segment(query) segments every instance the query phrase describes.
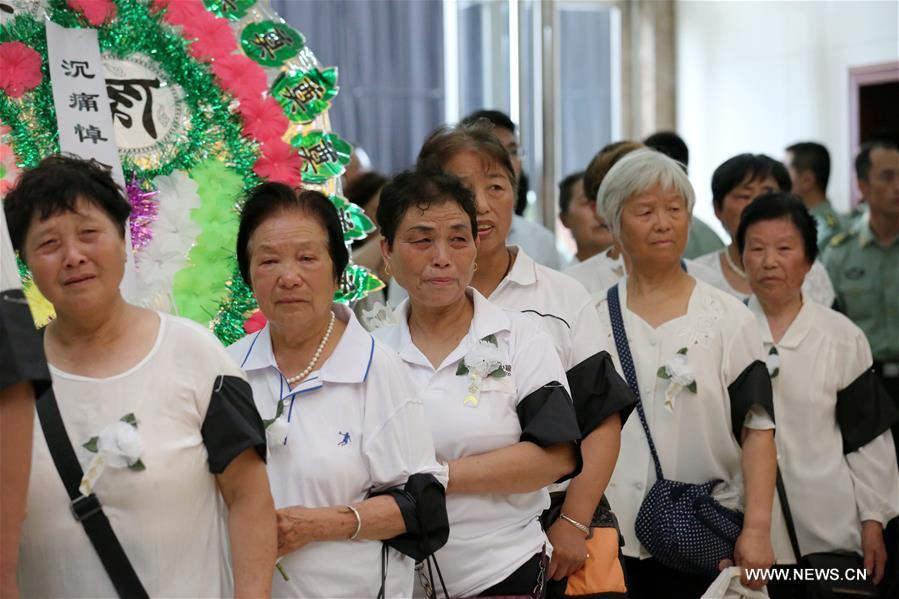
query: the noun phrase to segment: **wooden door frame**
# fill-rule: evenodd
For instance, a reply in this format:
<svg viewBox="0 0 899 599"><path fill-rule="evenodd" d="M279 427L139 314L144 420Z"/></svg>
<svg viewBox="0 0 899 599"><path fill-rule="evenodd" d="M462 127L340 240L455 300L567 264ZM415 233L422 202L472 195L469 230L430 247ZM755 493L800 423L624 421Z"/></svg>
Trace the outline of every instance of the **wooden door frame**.
<svg viewBox="0 0 899 599"><path fill-rule="evenodd" d="M859 114L859 100L861 87L883 83L899 82L899 60L871 65L849 68L849 108L850 156L854 158L858 153L860 145ZM854 167L850 164L850 187L848 196L851 200L851 206L856 206L859 200L858 190Z"/></svg>

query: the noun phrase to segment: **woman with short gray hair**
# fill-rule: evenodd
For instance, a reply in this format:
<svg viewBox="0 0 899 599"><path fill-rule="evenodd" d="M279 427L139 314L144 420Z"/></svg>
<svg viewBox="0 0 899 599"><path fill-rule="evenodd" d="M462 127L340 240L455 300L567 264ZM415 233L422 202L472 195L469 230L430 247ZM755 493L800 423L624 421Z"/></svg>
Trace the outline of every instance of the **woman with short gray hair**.
<svg viewBox="0 0 899 599"><path fill-rule="evenodd" d="M678 163L653 150L637 150L620 160L603 180L598 195L598 209L613 233L628 266L628 274L596 304L615 361L640 399L637 405L639 418L632 418L623 426L621 451L607 493L624 535L630 597L699 597L715 578L717 569L729 561L745 568L767 568L774 561L770 532L775 473L772 396L760 338L752 313L738 300L690 276L682 267L681 257L687 242L694 192ZM658 518L670 515L659 502L675 496L662 494L666 486L688 484L691 492L699 492L706 481L715 481L701 498L729 530L729 541L700 541L691 549L683 548L703 535L678 541L679 551L664 545L665 532L655 524ZM694 532L703 525L691 508L687 521L676 521L676 530ZM754 589L763 586L763 579L748 580L744 572L743 582Z"/></svg>

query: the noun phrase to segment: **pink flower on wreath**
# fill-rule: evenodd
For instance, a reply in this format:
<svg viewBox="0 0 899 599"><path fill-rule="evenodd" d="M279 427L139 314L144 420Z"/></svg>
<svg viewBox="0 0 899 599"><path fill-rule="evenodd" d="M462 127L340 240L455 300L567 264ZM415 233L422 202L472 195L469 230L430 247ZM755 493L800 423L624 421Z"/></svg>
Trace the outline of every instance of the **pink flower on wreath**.
<svg viewBox="0 0 899 599"><path fill-rule="evenodd" d="M246 333L250 334L258 331L265 327L267 320L261 311L257 309L243 324L243 328Z"/></svg>
<svg viewBox="0 0 899 599"><path fill-rule="evenodd" d="M72 9L82 13L88 23L95 27L98 27L114 19L117 13L117 8L114 2L110 0L67 0L68 6Z"/></svg>
<svg viewBox="0 0 899 599"><path fill-rule="evenodd" d="M19 41L0 43L0 87L9 97L18 98L39 85L43 77L41 69L41 56L35 50L20 42Z"/></svg>
<svg viewBox="0 0 899 599"><path fill-rule="evenodd" d="M164 2L156 1L155 9L163 8L167 9L163 18L169 24L186 26L200 19L209 14L205 6L201 0L171 0Z"/></svg>
<svg viewBox="0 0 899 599"><path fill-rule="evenodd" d="M240 102L239 110L244 122L244 132L254 139L265 144L270 140L281 139L288 127L289 123L280 104L272 96L264 98L249 98Z"/></svg>
<svg viewBox="0 0 899 599"><path fill-rule="evenodd" d="M240 100L259 98L268 88L266 76L262 68L245 55L232 54L213 61L212 66L213 73L221 86Z"/></svg>
<svg viewBox="0 0 899 599"><path fill-rule="evenodd" d="M294 187L300 186L302 180L301 175L302 160L298 153L287 143L279 139L271 139L262 146L262 155L256 162L253 169L256 174L269 181L279 182Z"/></svg>
<svg viewBox="0 0 899 599"><path fill-rule="evenodd" d="M227 19L214 17L211 13L207 12L208 18L201 18L194 22L190 27L185 23L183 30L186 37L195 38L191 44L189 50L192 56L207 63L211 60L224 58L231 54L237 47L233 31Z"/></svg>

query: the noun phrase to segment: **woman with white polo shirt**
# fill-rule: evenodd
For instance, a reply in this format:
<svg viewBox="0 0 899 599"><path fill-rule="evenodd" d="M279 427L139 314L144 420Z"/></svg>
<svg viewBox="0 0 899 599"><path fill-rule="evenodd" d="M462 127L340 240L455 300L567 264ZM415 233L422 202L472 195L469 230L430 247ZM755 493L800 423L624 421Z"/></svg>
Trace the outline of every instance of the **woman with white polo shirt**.
<svg viewBox="0 0 899 599"><path fill-rule="evenodd" d="M747 302L756 317L768 360L777 412L777 443L784 490L794 528L796 546L791 552L786 529L778 530L778 563L794 564L803 555L822 552L843 552L858 555L870 572L872 582L877 585L884 576L887 555L883 533L884 526L899 513L899 474L889 426L899 421L899 412L872 370L872 353L863 331L843 315L804 297L801 286L818 252L815 221L798 197L774 192L758 198L744 210L735 236L754 295ZM789 597L799 589L770 584L772 597Z"/></svg>
<svg viewBox="0 0 899 599"><path fill-rule="evenodd" d="M444 543L447 535L443 469L437 464L421 401L415 398L404 368L393 352L374 341L347 307L331 303L348 256L337 211L323 194L310 190L297 192L284 184L266 183L252 191L243 207L237 243L238 265L268 322L264 328L227 348L247 374L259 413L266 419L269 450L268 473L278 514L280 570L273 580L273 596L328 597L375 597L381 588L387 597L411 597L414 559L423 559Z"/></svg>
<svg viewBox="0 0 899 599"><path fill-rule="evenodd" d="M378 212L385 262L398 282L409 292L409 298L398 309L398 323L378 329L375 335L396 350L416 384L427 413L439 459L448 466L447 507L450 524L450 539L435 555L450 597L517 595L542 596L548 556L551 550L538 518L549 505L548 485L570 476L577 463L576 442L580 436L563 369L548 333L526 315L499 307L468 286L474 272L478 246L476 209L471 192L456 178L439 171L415 171L399 175L383 189Z"/></svg>
<svg viewBox="0 0 899 599"><path fill-rule="evenodd" d="M612 168L600 186L598 207L631 266L628 275L609 290L596 307L615 359L639 397L638 414L628 420L622 432L622 449L606 495L618 515L624 539L630 598L696 598L711 584L721 563L729 558L744 568L766 568L773 562L770 529L775 473L774 423L770 383L764 365L761 343L752 314L740 301L690 276L679 263L688 238L694 191L679 164L654 150L637 150L624 157ZM711 493L733 520L741 512L742 527L717 527L734 535L727 546L676 555L654 542L667 531L640 524L639 513L658 516L656 504L643 504L648 497L658 499L660 478L698 485L717 479ZM763 581L744 578L744 582L757 589ZM643 543L658 546L658 556L651 553ZM674 528L693 530L682 522ZM695 513L688 522L700 522Z"/></svg>
<svg viewBox="0 0 899 599"><path fill-rule="evenodd" d="M550 586L565 588L564 579L582 567L587 559L586 541L593 521L609 521L608 503L601 504L605 488L617 459L621 428L633 407L635 399L611 361L604 338L596 334L600 326L591 297L578 282L563 274L537 263L519 247L505 245L515 200L516 177L508 154L487 122L437 129L423 144L418 157L420 167L434 166L459 178L472 192L476 201L478 230L477 267L470 285L492 303L524 314L547 329L564 368L584 440L582 445L583 467L581 474L569 483L553 486L553 508L560 507L563 515L548 523L548 536L554 548L548 575L561 584Z"/></svg>

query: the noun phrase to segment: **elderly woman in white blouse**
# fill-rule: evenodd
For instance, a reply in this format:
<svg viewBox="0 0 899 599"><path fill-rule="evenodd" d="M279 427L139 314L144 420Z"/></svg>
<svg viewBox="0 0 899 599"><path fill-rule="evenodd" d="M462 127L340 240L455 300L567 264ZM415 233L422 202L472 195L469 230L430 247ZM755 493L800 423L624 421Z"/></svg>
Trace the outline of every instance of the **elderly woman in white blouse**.
<svg viewBox="0 0 899 599"><path fill-rule="evenodd" d="M899 413L872 371L872 353L863 331L843 315L804 297L802 283L817 255L815 222L798 197L774 192L757 199L743 211L736 238L754 295L747 302L756 317L766 352L774 390L778 424L777 445L787 504L792 517L797 547L778 559L778 563L794 563L806 554L824 552L847 552L861 555L875 585L882 580L887 557L882 528L899 513L899 473L889 427L899 419ZM771 587L772 596L779 596L775 585Z"/></svg>
<svg viewBox="0 0 899 599"><path fill-rule="evenodd" d="M735 298L695 279L682 269L680 258L687 242L694 192L678 163L653 150L638 150L626 156L612 168L600 186L598 207L630 264L629 273L596 305L617 364L639 396L638 417L629 419L622 432L622 448L607 493L622 526L630 597L699 597L715 578L715 569L732 561L745 569L770 567L774 560L770 533L775 474L772 397L760 338L751 312ZM702 547L697 554L652 553L644 544L660 531L640 524L641 505L661 475L668 480L697 484L718 480L711 491L720 511L736 522L742 513L742 528L729 525L734 545L712 550ZM758 589L764 581L749 580L744 571L743 583ZM646 429L654 442L654 453L647 440ZM654 513L648 504L642 515Z"/></svg>
<svg viewBox="0 0 899 599"><path fill-rule="evenodd" d="M375 334L398 352L423 399L438 457L448 468L447 505L450 527L449 541L435 554L450 597L527 595L542 598L551 548L538 518L551 502L547 486L571 475L576 466L576 441L581 437L564 370L549 334L526 315L494 305L469 285L476 268L478 217L472 192L456 177L438 171L402 173L384 188L378 210L385 262L410 297L398 307L398 323L378 329Z"/></svg>
<svg viewBox="0 0 899 599"><path fill-rule="evenodd" d="M299 191L278 183L265 183L252 190L243 207L237 242L238 265L267 319L266 327L227 348L247 374L259 412L266 420L270 457L268 471L278 516L278 550L284 575L274 574L273 596L348 598L379 596L408 598L412 591L414 558L422 559L446 540L447 530L443 483L433 476L440 473L423 408L394 353L373 340L347 307L332 302L348 258L340 218L331 201L317 190Z"/></svg>

